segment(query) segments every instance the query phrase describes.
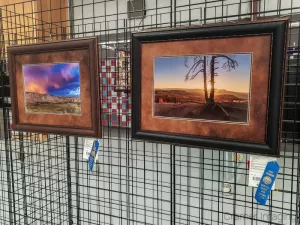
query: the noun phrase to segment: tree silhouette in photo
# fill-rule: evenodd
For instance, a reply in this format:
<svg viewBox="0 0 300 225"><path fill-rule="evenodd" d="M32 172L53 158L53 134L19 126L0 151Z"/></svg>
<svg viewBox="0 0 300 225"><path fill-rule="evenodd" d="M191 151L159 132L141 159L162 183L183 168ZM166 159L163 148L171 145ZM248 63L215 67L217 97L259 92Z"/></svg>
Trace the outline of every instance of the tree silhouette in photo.
<svg viewBox="0 0 300 225"><path fill-rule="evenodd" d="M222 112L224 115L224 121L232 118L220 103L215 102L215 90L216 92L215 83L215 76L219 76L217 72L220 67L219 66L220 60L226 61L222 63L221 68L229 72L236 69L238 67L238 63L235 59L235 55L227 56L229 55L225 55L219 54L221 55L203 56L193 56L193 63L191 67L188 66L189 57L185 57L185 66L190 69L185 76L185 82L193 80L198 76L202 74L203 75L204 89L204 94L205 102L204 111L211 113L217 113ZM210 92L208 95L208 86L207 82L209 82L210 82ZM210 80L208 81L207 78L210 74Z"/></svg>

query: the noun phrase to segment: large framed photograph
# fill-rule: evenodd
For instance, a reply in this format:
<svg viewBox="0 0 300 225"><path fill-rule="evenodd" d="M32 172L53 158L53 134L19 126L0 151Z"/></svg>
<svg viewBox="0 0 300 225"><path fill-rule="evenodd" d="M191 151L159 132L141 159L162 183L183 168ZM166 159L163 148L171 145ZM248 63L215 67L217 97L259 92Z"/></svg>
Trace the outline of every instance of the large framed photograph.
<svg viewBox="0 0 300 225"><path fill-rule="evenodd" d="M277 20L212 25L138 32L132 34L132 130L133 138L208 148L242 152L272 155L278 155L279 151L284 83L288 22L288 18L281 18Z"/></svg>
<svg viewBox="0 0 300 225"><path fill-rule="evenodd" d="M59 134L101 137L99 80L98 75L98 47L96 38L90 38L86 39L77 39L66 41L42 43L41 44L17 45L8 47L8 56L12 109L13 129L18 131L37 132Z"/></svg>

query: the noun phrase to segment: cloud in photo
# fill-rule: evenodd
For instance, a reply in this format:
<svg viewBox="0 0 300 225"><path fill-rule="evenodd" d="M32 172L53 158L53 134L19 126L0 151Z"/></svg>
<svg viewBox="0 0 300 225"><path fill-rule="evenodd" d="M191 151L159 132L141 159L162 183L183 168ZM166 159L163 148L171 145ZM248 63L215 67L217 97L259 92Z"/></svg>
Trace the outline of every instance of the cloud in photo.
<svg viewBox="0 0 300 225"><path fill-rule="evenodd" d="M56 96L66 97L70 96L79 97L80 95L80 72L79 63L61 63L57 64L48 64L26 65L23 66L24 84L26 92L32 92L40 94L48 94Z"/></svg>

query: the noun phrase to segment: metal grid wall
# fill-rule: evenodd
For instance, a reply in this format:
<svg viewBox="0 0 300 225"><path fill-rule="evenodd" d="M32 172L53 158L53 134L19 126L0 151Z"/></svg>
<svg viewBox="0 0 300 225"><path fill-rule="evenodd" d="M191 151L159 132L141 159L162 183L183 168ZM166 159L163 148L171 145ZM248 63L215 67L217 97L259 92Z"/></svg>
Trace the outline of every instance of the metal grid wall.
<svg viewBox="0 0 300 225"><path fill-rule="evenodd" d="M256 188L248 187L247 164L250 156L245 154L239 161L234 160L235 153L200 149L130 140L130 108L126 108L122 115L128 122L125 127L121 123L105 126L97 163L92 174L89 173L87 161L83 159L84 138L50 135L47 140L29 140L26 133L13 132L10 128L11 119L9 100L7 96L7 83L1 82L1 106L3 111L0 157L0 224L82 224L128 225L149 224L157 225L178 224L260 224L299 224L299 162L299 96L298 92L300 65L299 51L300 11L300 1L260 0L257 17L292 16L289 43L289 54L285 94L282 149L279 161L281 168L277 181L276 190L272 192L267 206L258 206L253 197ZM33 7L43 0L37 0L1 6L2 19L1 48L1 79L7 78L6 46L13 43L30 43L99 35L100 60L118 60L116 52L119 49L130 51L130 32L150 28L170 27L240 20L251 18L251 1L239 0L212 1L206 0L145 0L146 18L127 20L127 0L69 0L69 8L64 6L63 1L49 0L50 7L46 9ZM127 106L131 103L130 93L122 93L122 98L114 91L116 87L115 82L103 82L102 76L101 91L111 93L100 97L111 106L116 103L116 108L109 106L106 112L109 118L116 112L120 114L120 106L124 99ZM67 11L69 15L65 21L56 22L55 17ZM44 21L43 13L49 17Z"/></svg>

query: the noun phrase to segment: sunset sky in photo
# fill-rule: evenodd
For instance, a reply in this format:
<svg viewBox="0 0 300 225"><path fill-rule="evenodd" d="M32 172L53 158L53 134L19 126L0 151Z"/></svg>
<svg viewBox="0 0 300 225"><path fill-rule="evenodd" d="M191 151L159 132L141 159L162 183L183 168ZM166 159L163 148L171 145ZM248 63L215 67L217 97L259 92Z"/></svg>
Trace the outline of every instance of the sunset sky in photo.
<svg viewBox="0 0 300 225"><path fill-rule="evenodd" d="M178 56L173 57L155 57L154 61L155 66L154 75L154 88L157 89L171 88L194 89L204 89L203 78L203 74L201 73L195 78L192 80L185 81L185 76L193 65L194 61L194 56L188 56L188 69L185 65L185 56ZM251 54L232 54L236 57L234 58L238 63L236 69L229 72L222 68L222 64L226 61L222 59L218 59L219 63L215 66L220 68L215 71L219 74L215 78L215 89L224 89L228 91L240 92L247 93L249 92L251 72ZM211 80L210 79L210 74L207 75L207 81ZM209 82L207 82L209 89L210 85ZM227 54L227 56L232 56L231 54Z"/></svg>
<svg viewBox="0 0 300 225"><path fill-rule="evenodd" d="M45 64L27 65L23 65L24 84L25 88L25 92L31 92L41 94L48 94L56 96L65 97L80 97L80 74L79 63L60 63L58 64Z"/></svg>

